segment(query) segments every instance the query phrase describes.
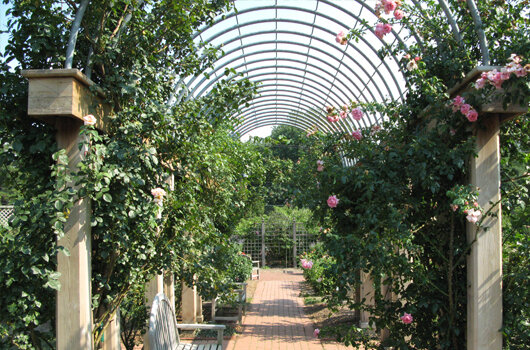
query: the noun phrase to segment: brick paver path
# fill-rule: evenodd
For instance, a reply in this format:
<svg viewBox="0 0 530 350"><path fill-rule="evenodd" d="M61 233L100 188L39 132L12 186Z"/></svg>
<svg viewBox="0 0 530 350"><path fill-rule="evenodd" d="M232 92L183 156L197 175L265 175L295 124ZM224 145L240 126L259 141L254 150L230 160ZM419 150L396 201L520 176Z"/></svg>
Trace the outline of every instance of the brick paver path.
<svg viewBox="0 0 530 350"><path fill-rule="evenodd" d="M285 273L281 270L261 270L261 277L252 300L252 304L243 320L244 332L229 341L225 349L230 350L331 350L348 349L345 346L337 343L323 342L313 337L314 326L309 318L303 312L303 299L299 296L303 277L301 272L296 270L290 270Z"/></svg>

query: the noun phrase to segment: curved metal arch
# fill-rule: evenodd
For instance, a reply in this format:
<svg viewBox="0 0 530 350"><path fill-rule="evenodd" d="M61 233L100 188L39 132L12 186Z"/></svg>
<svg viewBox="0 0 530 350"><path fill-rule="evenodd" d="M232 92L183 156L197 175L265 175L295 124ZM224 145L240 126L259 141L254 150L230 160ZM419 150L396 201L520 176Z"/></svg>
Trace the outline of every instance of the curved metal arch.
<svg viewBox="0 0 530 350"><path fill-rule="evenodd" d="M215 22L214 25L223 21L224 20L235 16L237 20L237 15L250 12L262 10L273 9L284 9L297 11L302 12L310 13L327 19L344 26L345 27L349 27L337 21L332 18L321 13L316 10L312 11L307 9L297 7L285 6L281 6L273 5L275 6L254 7L246 9L237 13L230 14L230 15L220 19ZM276 18L272 19L244 23L240 24L238 20L238 25L227 30L220 35L223 35L235 29L241 30L239 28L250 25L257 24L256 22L277 22L289 22L294 23L295 21L283 19L276 16ZM378 68L372 65L374 68L374 73L372 76L365 71L370 80L369 81L379 90L379 83L372 79L377 72L378 76L385 85L388 93L394 100L394 96L385 79L380 73ZM457 36L458 28L455 24L454 19L451 12L447 10L447 3L443 0L439 0L439 2L447 16L447 19L455 37ZM400 92L400 97L403 98L403 92L401 91L401 87L399 83L397 83L393 70L383 61L382 62L386 68L389 75L394 80L395 86ZM320 0L321 2L329 5L344 13L346 13L359 21L361 20L356 16L345 9L337 5L325 0ZM279 33L279 31L271 31L267 32L265 31L243 35L242 36L239 30L240 35L235 38L229 42L236 40L240 40L246 37L259 34L266 34ZM362 9L366 9L375 15L373 9L364 2L366 1L360 1L356 0L356 2L362 6L361 13ZM479 37L481 49L483 56L483 61L486 61L485 56L483 44L483 40L484 35L481 36L481 33L477 33ZM319 37L316 37L311 34L309 36L303 33L289 33L291 34L302 35L308 37L312 40L316 39L322 41ZM308 98L307 94L302 94L305 90L301 87L300 96L300 101L304 98L305 102ZM474 0L467 0L468 5L473 11L473 6L476 11L476 6ZM361 93L365 90L371 93L371 89L367 89L367 85L365 82L363 90L355 86L357 90ZM393 31L393 35L394 35L396 39L404 44L399 34ZM419 39L414 31L411 31L411 34L416 37L418 43L421 44L421 40ZM372 45L365 41L367 45L372 51L377 52ZM403 70L398 60L394 57L396 60L399 72ZM297 21L302 25L311 26L311 24L306 22L301 22ZM196 86L193 88L195 89L203 84L204 79ZM203 28L197 35L204 33L207 29ZM239 48L232 50L232 52L240 51L243 47L239 47ZM245 58L251 55L244 55L237 58L238 59ZM297 52L292 52L292 53L303 56L303 53ZM329 30L325 30L320 27L318 28L334 35ZM352 63L353 62L360 66L357 60L352 59ZM269 50L263 52L276 52L279 50ZM270 58L269 61L277 61L277 58ZM472 16L476 24L477 23L476 16ZM207 89L203 88L200 93L204 93ZM368 30L373 32L373 28L367 28ZM305 84L306 76L301 84ZM472 15L476 15L476 12L471 11ZM370 61L368 58L364 56L364 57L369 63ZM296 94L296 92L290 90L290 93ZM380 118L374 118L376 123ZM476 30L481 28L476 25ZM306 64L308 62L303 62L297 61L301 63ZM358 96L353 95L352 97L358 98ZM480 16L478 16L478 21L480 21ZM319 27L313 24L313 27ZM278 41L274 41L273 43L278 43ZM279 75L285 73L276 73ZM188 82L187 86L190 87L189 82ZM363 37L359 38L364 41ZM416 4L416 0L412 2ZM295 67L287 67L292 69ZM487 52L487 45L485 49ZM274 74L272 72L268 75ZM357 75L356 74L356 78L359 79ZM334 85L332 84L331 90ZM266 75L265 73L260 75ZM314 87L311 85L307 85L309 86ZM337 96L339 99L341 97ZM368 100L365 98L366 102ZM345 97L348 98L348 95ZM223 67L227 65L225 64ZM206 85L209 86L210 84Z"/></svg>
<svg viewBox="0 0 530 350"><path fill-rule="evenodd" d="M292 105L285 103L281 103L273 102L275 103L266 104L261 106L257 106L255 110L255 114L258 115L259 113L259 118L255 117L251 118L246 118L244 123L241 123L241 127L242 126L251 121L260 118L262 114L279 115L285 115L289 116L291 120L300 122L306 125L317 125L327 129L333 129L324 123L323 119L319 120L316 116L311 116L307 114L291 109ZM274 109L268 108L273 105ZM244 117L251 113L247 113ZM311 118L306 118L309 116Z"/></svg>
<svg viewBox="0 0 530 350"><path fill-rule="evenodd" d="M269 114L288 113L293 121L304 121L304 124L315 125L325 129L338 129L326 122L323 116L315 115L311 113L301 112L296 110L290 109L294 105L282 102L291 102L282 100L279 104L276 100L271 100L264 104L260 105L256 105L255 109L240 116L245 119L241 126L243 126L255 119L261 118L261 115L265 113ZM339 129L343 129L347 132L350 126L348 122L343 122L335 125L340 125ZM256 116L244 118L254 113Z"/></svg>
<svg viewBox="0 0 530 350"><path fill-rule="evenodd" d="M308 72L298 67L293 67L285 65L271 65L258 67L258 69L262 69L271 68L269 69L279 68L305 72L306 74L310 74L319 78L325 81L333 86L333 82L326 77L329 75L333 78L333 76L320 67L316 66L312 64L308 64L319 71L324 73L326 75L319 75L314 72ZM257 60L247 61L246 63L242 63L234 68L236 70L244 66L263 63L272 62L272 60L268 59L259 59ZM219 77L213 79L198 92L197 96L202 96L207 90L209 88L221 78ZM352 91L348 85L341 81L341 86L339 87L340 91L346 90L352 95L356 97L358 95ZM281 58L276 61L281 62L286 62L303 63L305 62L289 58ZM344 77L358 90L361 94L361 89L348 77ZM257 69L247 69L247 70L240 72L244 74L255 70ZM287 73L285 72L280 72L276 73L270 72L269 75L275 74L280 75ZM197 86L191 90L191 96L195 93ZM345 92L344 94L346 97L347 95Z"/></svg>
<svg viewBox="0 0 530 350"><path fill-rule="evenodd" d="M299 83L299 81L293 79L289 79L282 77L281 77L277 79L273 78L260 80L260 82L271 81L282 81L280 82L287 81L297 83ZM249 79L262 76L270 75L273 73L260 73L262 74L249 75L248 78ZM313 85L310 85L311 89L317 90L323 94L327 93L321 90L317 87ZM299 77L303 77L303 76L292 74L283 73L282 75L294 76ZM319 85L319 83L315 81L310 78L305 77L306 80L309 80L315 83L315 84ZM374 116L374 120L378 120L381 118L378 118ZM339 105L335 103L338 107ZM267 84L267 86L269 85L271 84ZM325 104L325 99L324 102Z"/></svg>
<svg viewBox="0 0 530 350"><path fill-rule="evenodd" d="M373 81L375 88L379 87L373 79L375 75L371 75L364 69L363 65L359 64L356 59L346 52L346 49L341 50L335 45L330 44L330 42L314 36L298 32L282 30L270 30L256 33L250 33L243 35L237 36L221 44L222 45L229 44L235 41L244 39L255 35L272 34L282 34L297 35L318 41L349 58L353 62L357 63L357 65L366 75L370 81ZM395 99L391 90L387 83L385 78L380 71L370 59L360 50L355 45L347 44L352 48L368 62L385 86L391 98ZM268 44L281 44L296 45L306 47L306 45L290 41L268 40L245 45L230 51L232 53L252 46ZM392 70L388 65L384 59L382 63L391 77L401 97L403 96L403 92ZM266 20L264 21L254 21L245 23L238 27L249 25L259 24L265 22L278 22L275 20ZM308 26L311 24L305 22L293 20L281 20L281 22L300 24ZM363 37L359 38L377 55L377 50L365 39ZM336 35L328 29L318 26L313 26L330 34L330 36ZM196 76L185 85L190 86L196 78ZM339 24L340 23L327 16L322 16ZM217 68L212 72L217 72L220 68L224 68L226 64ZM238 56L238 59L246 57L248 55ZM324 53L323 51L313 47L311 48ZM392 57L398 62L400 61L393 55ZM274 49L268 51L276 52ZM217 35L212 38L217 38ZM407 79L403 76L405 81ZM200 84L205 80L204 78ZM329 53L325 53L329 56ZM361 81L363 80L358 77Z"/></svg>
<svg viewBox="0 0 530 350"><path fill-rule="evenodd" d="M271 124L268 125L274 125L279 122L288 122L292 125L304 130L310 129L314 126L307 124L309 125L301 124L293 124L291 120L288 115L280 114L281 115L271 114L265 114L259 119L257 119L251 123L246 125L245 128L235 128L235 133L238 134L243 135L249 131L249 130L253 130L266 125L262 125L264 121L269 121ZM325 132L332 132L335 130L330 129L326 129Z"/></svg>
<svg viewBox="0 0 530 350"><path fill-rule="evenodd" d="M346 103L343 99L334 92L332 92L329 97L336 106L340 106L342 104ZM260 67L257 67L250 70L247 72L251 72L266 69L274 68L276 66L264 66ZM296 77L303 77L303 75L296 75L298 74L284 72L282 75L286 75ZM313 79L309 79L319 86L325 89L327 88L319 82ZM298 68L291 68L292 70L297 71L304 71ZM323 80L329 83L329 80L323 79L325 78L319 77ZM266 73L269 74L269 75L274 73ZM308 79L307 76L306 79Z"/></svg>
<svg viewBox="0 0 530 350"><path fill-rule="evenodd" d="M276 122L267 123L261 126L251 129L248 131L242 134L236 133L237 135L244 136L245 134L250 132L261 127L272 126L281 125L285 125L294 127L300 130L305 131L300 125L293 124L287 121L284 121L280 120Z"/></svg>
<svg viewBox="0 0 530 350"><path fill-rule="evenodd" d="M297 108L297 101L291 100L280 99L277 97L286 97L282 95L280 95L275 98L264 100L262 98L272 97L270 96L259 97L255 99L256 103L255 104L256 108L261 107L261 103L268 102L267 106L275 106L274 102L276 101L294 103L294 108ZM371 125L367 125L366 120L362 118L362 123L359 121L352 121L349 117L343 121L345 126L350 127L350 126L357 127L367 127ZM316 114L312 112L310 108L307 110L302 112L302 115L309 114L316 119L313 120L320 121L325 120L325 116L321 114ZM250 107L247 111L243 111L237 116L245 116L252 113L253 111ZM305 107L310 107L306 104L304 104ZM354 131L350 129L345 131ZM315 108L317 111L319 109Z"/></svg>
<svg viewBox="0 0 530 350"><path fill-rule="evenodd" d="M246 125L245 128L236 128L234 132L242 136L251 131L264 126L276 125L280 122L293 122L289 118L285 118L285 116L279 116L277 119L277 116L273 114L268 114L261 117L263 118L257 119L250 124ZM304 129L298 124L292 124L290 125L295 126L307 132L309 129L313 129L314 125L308 127ZM323 129L317 127L318 130L325 132L335 132L339 131L335 129L330 130L328 129L323 130Z"/></svg>
<svg viewBox="0 0 530 350"><path fill-rule="evenodd" d="M260 124L262 121L267 120L272 122L276 122L280 121L292 123L292 125L296 125L302 129L309 129L314 126L309 124L301 123L295 124L289 116L288 114L263 114L260 119L257 119L251 123L246 125L245 128L241 128L235 127L234 132L242 135L247 132L246 130L253 128L258 128L253 126ZM326 129L325 132L333 132L333 129Z"/></svg>

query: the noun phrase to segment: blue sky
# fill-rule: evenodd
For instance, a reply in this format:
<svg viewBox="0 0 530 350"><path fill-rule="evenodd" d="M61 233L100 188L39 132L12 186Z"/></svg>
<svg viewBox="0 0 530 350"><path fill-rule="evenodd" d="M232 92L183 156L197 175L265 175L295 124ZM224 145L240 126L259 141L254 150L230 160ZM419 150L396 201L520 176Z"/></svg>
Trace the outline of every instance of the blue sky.
<svg viewBox="0 0 530 350"><path fill-rule="evenodd" d="M9 7L9 6L2 3L1 5L0 3L0 31L2 31L7 29L7 22L6 11ZM7 45L8 35L6 34L1 33L3 34L0 34L0 52L3 54L6 43Z"/></svg>

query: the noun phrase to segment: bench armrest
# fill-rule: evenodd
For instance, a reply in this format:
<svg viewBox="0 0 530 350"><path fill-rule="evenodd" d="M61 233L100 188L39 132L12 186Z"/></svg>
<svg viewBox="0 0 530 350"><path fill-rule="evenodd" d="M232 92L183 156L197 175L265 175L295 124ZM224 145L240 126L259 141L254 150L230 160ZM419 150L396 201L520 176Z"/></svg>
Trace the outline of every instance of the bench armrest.
<svg viewBox="0 0 530 350"><path fill-rule="evenodd" d="M176 325L177 329L197 329L216 330L223 330L227 327L224 325L204 324L178 324Z"/></svg>

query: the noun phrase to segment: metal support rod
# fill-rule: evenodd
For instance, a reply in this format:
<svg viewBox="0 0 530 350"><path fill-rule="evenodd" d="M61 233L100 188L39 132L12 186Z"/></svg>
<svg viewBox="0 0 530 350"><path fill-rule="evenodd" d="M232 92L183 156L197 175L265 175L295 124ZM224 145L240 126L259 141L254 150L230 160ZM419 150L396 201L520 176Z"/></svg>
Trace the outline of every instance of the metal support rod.
<svg viewBox="0 0 530 350"><path fill-rule="evenodd" d="M293 241L293 268L296 268L297 266L297 243L296 226L296 221L297 220L293 219L292 231Z"/></svg>
<svg viewBox="0 0 530 350"><path fill-rule="evenodd" d="M261 258L262 266L263 268L266 264L265 249L265 224L264 220L262 220L261 231Z"/></svg>

